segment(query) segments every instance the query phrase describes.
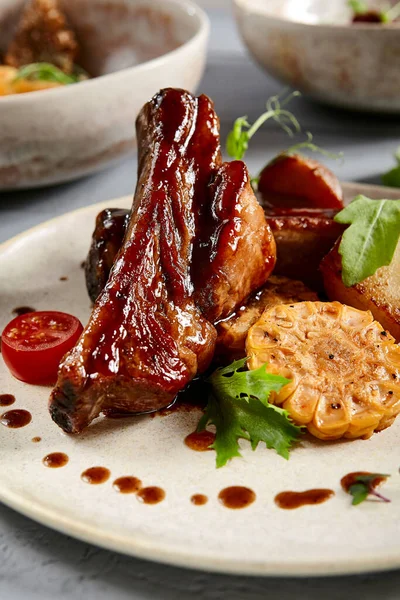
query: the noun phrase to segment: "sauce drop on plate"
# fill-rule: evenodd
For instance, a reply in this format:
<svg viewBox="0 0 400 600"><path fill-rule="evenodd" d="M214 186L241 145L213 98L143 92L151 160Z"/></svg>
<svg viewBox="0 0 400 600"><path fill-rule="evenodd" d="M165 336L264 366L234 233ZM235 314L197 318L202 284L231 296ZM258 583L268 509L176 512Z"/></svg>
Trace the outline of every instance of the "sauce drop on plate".
<svg viewBox="0 0 400 600"><path fill-rule="evenodd" d="M208 501L208 497L202 494L193 494L190 499L191 503L197 506L201 506L206 504Z"/></svg>
<svg viewBox="0 0 400 600"><path fill-rule="evenodd" d="M348 493L350 488L353 484L357 483L357 477L362 476L367 476L373 474L369 472L360 471L362 472L352 472L344 476L341 480L341 485L344 491ZM370 486L373 488L377 487L387 479L385 477L377 476L370 482Z"/></svg>
<svg viewBox="0 0 400 600"><path fill-rule="evenodd" d="M18 315L16 316L21 316L21 315L33 312L36 312L36 309L32 307L26 306L20 306L22 307L17 307L12 310L12 313Z"/></svg>
<svg viewBox="0 0 400 600"><path fill-rule="evenodd" d="M194 432L190 434L186 437L184 441L187 446L193 450L198 452L202 452L212 450L209 446L215 441L215 433L205 430L200 432Z"/></svg>
<svg viewBox="0 0 400 600"><path fill-rule="evenodd" d="M87 469L81 475L81 479L87 483L91 484L96 485L104 483L108 480L110 476L110 472L107 468L99 466L95 466Z"/></svg>
<svg viewBox="0 0 400 600"><path fill-rule="evenodd" d="M43 458L43 462L44 466L51 468L59 468L65 466L69 461L69 457L65 453L59 452L55 452L47 455Z"/></svg>
<svg viewBox="0 0 400 600"><path fill-rule="evenodd" d="M145 504L156 504L162 501L166 496L165 492L162 488L155 486L146 487L139 490L137 496L140 501Z"/></svg>
<svg viewBox="0 0 400 600"><path fill-rule="evenodd" d="M38 436L34 436L36 437L33 437L31 441L34 443L38 443L40 442L42 438Z"/></svg>
<svg viewBox="0 0 400 600"><path fill-rule="evenodd" d="M26 410L22 409L16 409L5 412L0 416L0 424L8 428L15 429L24 427L28 425L32 420L32 416L30 412Z"/></svg>
<svg viewBox="0 0 400 600"><path fill-rule="evenodd" d="M335 495L331 489L311 489L303 492L283 491L274 498L275 502L280 508L289 510L298 508L307 505L317 505L325 502Z"/></svg>
<svg viewBox="0 0 400 600"><path fill-rule="evenodd" d="M6 407L11 405L14 404L15 400L15 396L14 396L11 394L1 394L0 397L0 407Z"/></svg>
<svg viewBox="0 0 400 600"><path fill-rule="evenodd" d="M240 509L245 508L254 502L256 498L256 494L250 489L246 487L238 486L232 486L223 489L218 496L219 501L226 507L232 509Z"/></svg>
<svg viewBox="0 0 400 600"><path fill-rule="evenodd" d="M122 494L129 494L138 492L142 488L142 484L141 480L135 477L130 476L121 477L116 479L113 483L113 488L118 492Z"/></svg>

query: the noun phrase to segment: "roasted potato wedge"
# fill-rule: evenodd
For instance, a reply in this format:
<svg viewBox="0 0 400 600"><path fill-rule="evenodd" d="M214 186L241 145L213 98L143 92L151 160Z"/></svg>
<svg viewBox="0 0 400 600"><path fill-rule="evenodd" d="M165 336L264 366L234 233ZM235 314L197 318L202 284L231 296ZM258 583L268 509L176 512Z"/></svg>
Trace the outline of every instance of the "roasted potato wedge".
<svg viewBox="0 0 400 600"><path fill-rule="evenodd" d="M343 206L343 193L340 183L337 178L327 167L312 159L298 154L281 154L264 168L260 175L258 190L264 203L272 206L328 208L340 210Z"/></svg>
<svg viewBox="0 0 400 600"><path fill-rule="evenodd" d="M310 211L296 214L288 211L287 214L281 215L267 213L267 220L274 235L277 247L277 262L274 273L280 275L303 281L307 286L317 291L323 291L322 277L319 269L322 258L328 253L344 230L344 226L334 221L331 215L325 215L321 212Z"/></svg>
<svg viewBox="0 0 400 600"><path fill-rule="evenodd" d="M391 425L400 411L400 346L396 344L394 339L373 317L370 311L361 311L336 302L304 302L291 305L278 305L264 311L261 317L249 331L246 343L246 351L249 358L248 368L256 369L267 363L269 372L287 377L291 381L278 393L272 393L269 400L274 404L283 406L297 424L305 425L311 434L323 440L346 438L370 437L374 431L379 431Z"/></svg>
<svg viewBox="0 0 400 600"><path fill-rule="evenodd" d="M370 310L376 319L393 335L396 340L400 343L400 241L398 245L391 264L381 268L372 276L360 283L349 288L345 287L341 275L341 257L338 251L340 239L323 260L321 264L321 270L326 293L330 299L345 303L361 310Z"/></svg>
<svg viewBox="0 0 400 600"><path fill-rule="evenodd" d="M230 317L220 322L216 326L218 335L216 353L217 360L228 362L245 356L245 344L247 335L250 328L261 316L264 310L278 304L290 304L305 301L318 301L317 295L308 288L300 281L272 275L264 286Z"/></svg>

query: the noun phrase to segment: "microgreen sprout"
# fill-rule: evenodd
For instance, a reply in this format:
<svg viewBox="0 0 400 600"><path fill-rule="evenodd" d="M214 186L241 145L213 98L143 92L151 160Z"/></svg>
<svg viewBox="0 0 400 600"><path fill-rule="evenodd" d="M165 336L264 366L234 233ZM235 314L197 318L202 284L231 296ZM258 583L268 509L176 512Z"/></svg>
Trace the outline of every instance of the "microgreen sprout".
<svg viewBox="0 0 400 600"><path fill-rule="evenodd" d="M301 128L297 118L289 111L284 107L295 97L300 96L300 92L295 91L281 101L278 95L271 97L266 104L266 111L251 125L248 121L248 116L243 116L236 119L230 132L227 137L226 148L228 155L237 160L242 160L248 148L249 141L259 129L263 126L265 122L272 119L281 126L284 131L292 138L295 132L300 132Z"/></svg>
<svg viewBox="0 0 400 600"><path fill-rule="evenodd" d="M66 85L76 83L81 80L87 78L87 74L81 69L75 73L71 74L67 74L54 65L49 63L41 62L43 63L31 63L20 68L16 74L15 81L22 79L26 79L34 81L47 81L54 82Z"/></svg>
<svg viewBox="0 0 400 600"><path fill-rule="evenodd" d="M306 132L307 140L293 145L284 152L285 155L291 155L297 153L299 150L304 149L319 153L329 158L337 160L343 159L344 154L343 152L335 153L330 152L320 147L313 143L313 136L310 132Z"/></svg>

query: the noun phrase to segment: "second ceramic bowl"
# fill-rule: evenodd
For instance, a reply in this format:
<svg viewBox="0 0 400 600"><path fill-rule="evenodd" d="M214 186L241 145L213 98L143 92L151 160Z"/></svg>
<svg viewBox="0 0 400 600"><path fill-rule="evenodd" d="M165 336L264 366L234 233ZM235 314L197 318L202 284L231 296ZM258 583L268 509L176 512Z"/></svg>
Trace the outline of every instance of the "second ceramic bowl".
<svg viewBox="0 0 400 600"><path fill-rule="evenodd" d="M346 0L260 0L234 0L236 19L242 38L253 56L266 71L286 84L317 100L337 106L359 110L392 113L400 113L400 71L398 67L400 56L400 24L351 24L351 13ZM376 8L388 6L384 0L375 0L369 4Z"/></svg>
<svg viewBox="0 0 400 600"><path fill-rule="evenodd" d="M171 86L195 91L204 70L209 24L206 14L189 0L89 0L62 0L62 5L72 27L76 32L82 48L82 66L98 77L76 84L54 89L0 98L0 189L15 189L52 184L74 179L100 169L130 152L135 146L135 119L142 106L161 88ZM6 46L22 8L23 0L0 0L0 41Z"/></svg>

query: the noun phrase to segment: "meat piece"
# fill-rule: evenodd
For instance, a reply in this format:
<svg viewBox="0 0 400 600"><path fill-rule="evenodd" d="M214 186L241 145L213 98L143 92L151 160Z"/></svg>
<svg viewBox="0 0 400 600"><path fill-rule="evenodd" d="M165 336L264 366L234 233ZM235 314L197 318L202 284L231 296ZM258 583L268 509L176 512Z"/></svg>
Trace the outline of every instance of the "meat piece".
<svg viewBox="0 0 400 600"><path fill-rule="evenodd" d="M168 89L159 93L142 110L136 123L139 144L139 177L132 209L124 239L105 287L97 298L90 320L77 345L64 359L60 367L57 385L50 398L50 411L53 419L67 432L79 432L102 411L125 412L140 412L156 410L169 404L194 376L207 368L215 349L216 331L195 302L193 280L197 267L194 256L201 256L217 265L212 273L217 284L223 276L232 283L222 288L219 296L214 295L220 316L229 302L226 297L232 293L240 303L248 292L249 281L265 281L274 258L274 244L267 244L273 238L265 220L254 219L254 228L260 229L264 236L253 236L253 242L269 252L261 266L258 261L258 251L253 252L255 259L246 266L254 274L246 277L244 286L232 267L225 268L225 262L214 255L216 251L230 260L236 246L239 257L246 248L239 238L236 243L230 234L232 221L236 224L240 234L248 225L246 221L250 214L263 215L254 196L249 193L247 171L241 163L233 164L230 187L231 195L222 199L218 188L208 182L218 181L232 171L228 165L221 166L218 120L209 99L203 95L197 99L184 91ZM197 246L206 242L201 233L204 227L216 244L198 253ZM211 215L216 216L209 227L207 222ZM236 180L232 177L238 170L241 176ZM242 206L244 218L237 214ZM204 312L211 309L204 304Z"/></svg>
<svg viewBox="0 0 400 600"><path fill-rule="evenodd" d="M277 254L278 258L275 270L275 274L295 279L299 279L312 289L318 291L324 291L321 274L319 268L321 260L333 246L338 238L343 232L344 226L334 221L332 217L334 213L321 211L289 211L284 214L273 214L267 213L267 221L274 235L277 247Z"/></svg>
<svg viewBox="0 0 400 600"><path fill-rule="evenodd" d="M271 273L276 261L276 249L274 237L266 222L264 214L251 188L247 170L243 162L236 161L229 163L225 163L216 171L209 189L210 202L204 205L198 228L200 233L193 252L192 274L195 290L195 301L209 321L215 322L228 316L255 290L263 285ZM86 266L86 283L90 298L94 301L104 286L124 235L128 211L121 209L108 209L98 214Z"/></svg>
<svg viewBox="0 0 400 600"><path fill-rule="evenodd" d="M252 292L264 284L275 266L276 256L275 240L266 221L264 213L253 192L246 166L240 160L223 164L218 171L210 187L211 201L201 223L199 241L194 250L192 271L195 290L195 300L205 316L214 323L229 316Z"/></svg>
<svg viewBox="0 0 400 600"><path fill-rule="evenodd" d="M68 432L79 432L104 410L110 409L120 412L136 412L151 411L168 405L197 372L206 369L213 355L216 336L215 328L205 319L193 301L190 265L195 228L194 195L200 167L210 163L209 137L216 135L204 121L204 109L209 104L206 98L195 99L187 93L169 89L157 95L142 109L137 122L137 134L139 146L139 176L131 214L125 238L106 286L97 299L90 319L77 345L64 359L60 367L58 381L50 400L50 412L56 423ZM204 127L209 128L196 145L190 143Z"/></svg>
<svg viewBox="0 0 400 600"><path fill-rule="evenodd" d="M258 190L264 203L272 206L283 207L334 209L340 210L343 206L343 192L339 180L327 167L312 159L298 154L281 154L264 168L259 177Z"/></svg>
<svg viewBox="0 0 400 600"><path fill-rule="evenodd" d="M123 209L106 209L101 212L97 216L91 245L87 259L85 263L85 275L87 288L90 299L94 302L106 284L113 264L116 256L121 247L122 243L129 221L130 211Z"/></svg>
<svg viewBox="0 0 400 600"><path fill-rule="evenodd" d="M57 0L31 0L24 10L16 34L7 51L5 58L5 64L18 68L34 62L47 62L55 65L66 73L73 72L78 52L78 45L73 31L69 29L65 17L58 4Z"/></svg>
<svg viewBox="0 0 400 600"><path fill-rule="evenodd" d="M256 369L268 363L268 372L286 377L291 381L278 393L272 392L269 401L284 408L297 424L305 425L311 434L323 440L346 438L370 437L374 431L380 431L391 425L400 411L400 349L391 335L385 332L369 311L362 311L334 302L304 302L291 305L278 305L266 310L249 332L246 343L246 351L250 359L248 364L250 369Z"/></svg>
<svg viewBox="0 0 400 600"><path fill-rule="evenodd" d="M342 266L342 260L338 250L340 239L338 242L322 261L321 268L326 292L330 300L336 300L362 310L370 310L376 320L393 335L396 340L400 343L400 243L398 244L391 264L378 269L374 275L351 287L346 287L343 282L341 274Z"/></svg>
<svg viewBox="0 0 400 600"><path fill-rule="evenodd" d="M318 301L318 296L299 281L272 275L264 286L255 294L229 318L218 323L216 327L218 335L216 353L218 360L225 363L245 357L245 342L249 330L261 316L264 310L279 304L291 304L304 301Z"/></svg>

